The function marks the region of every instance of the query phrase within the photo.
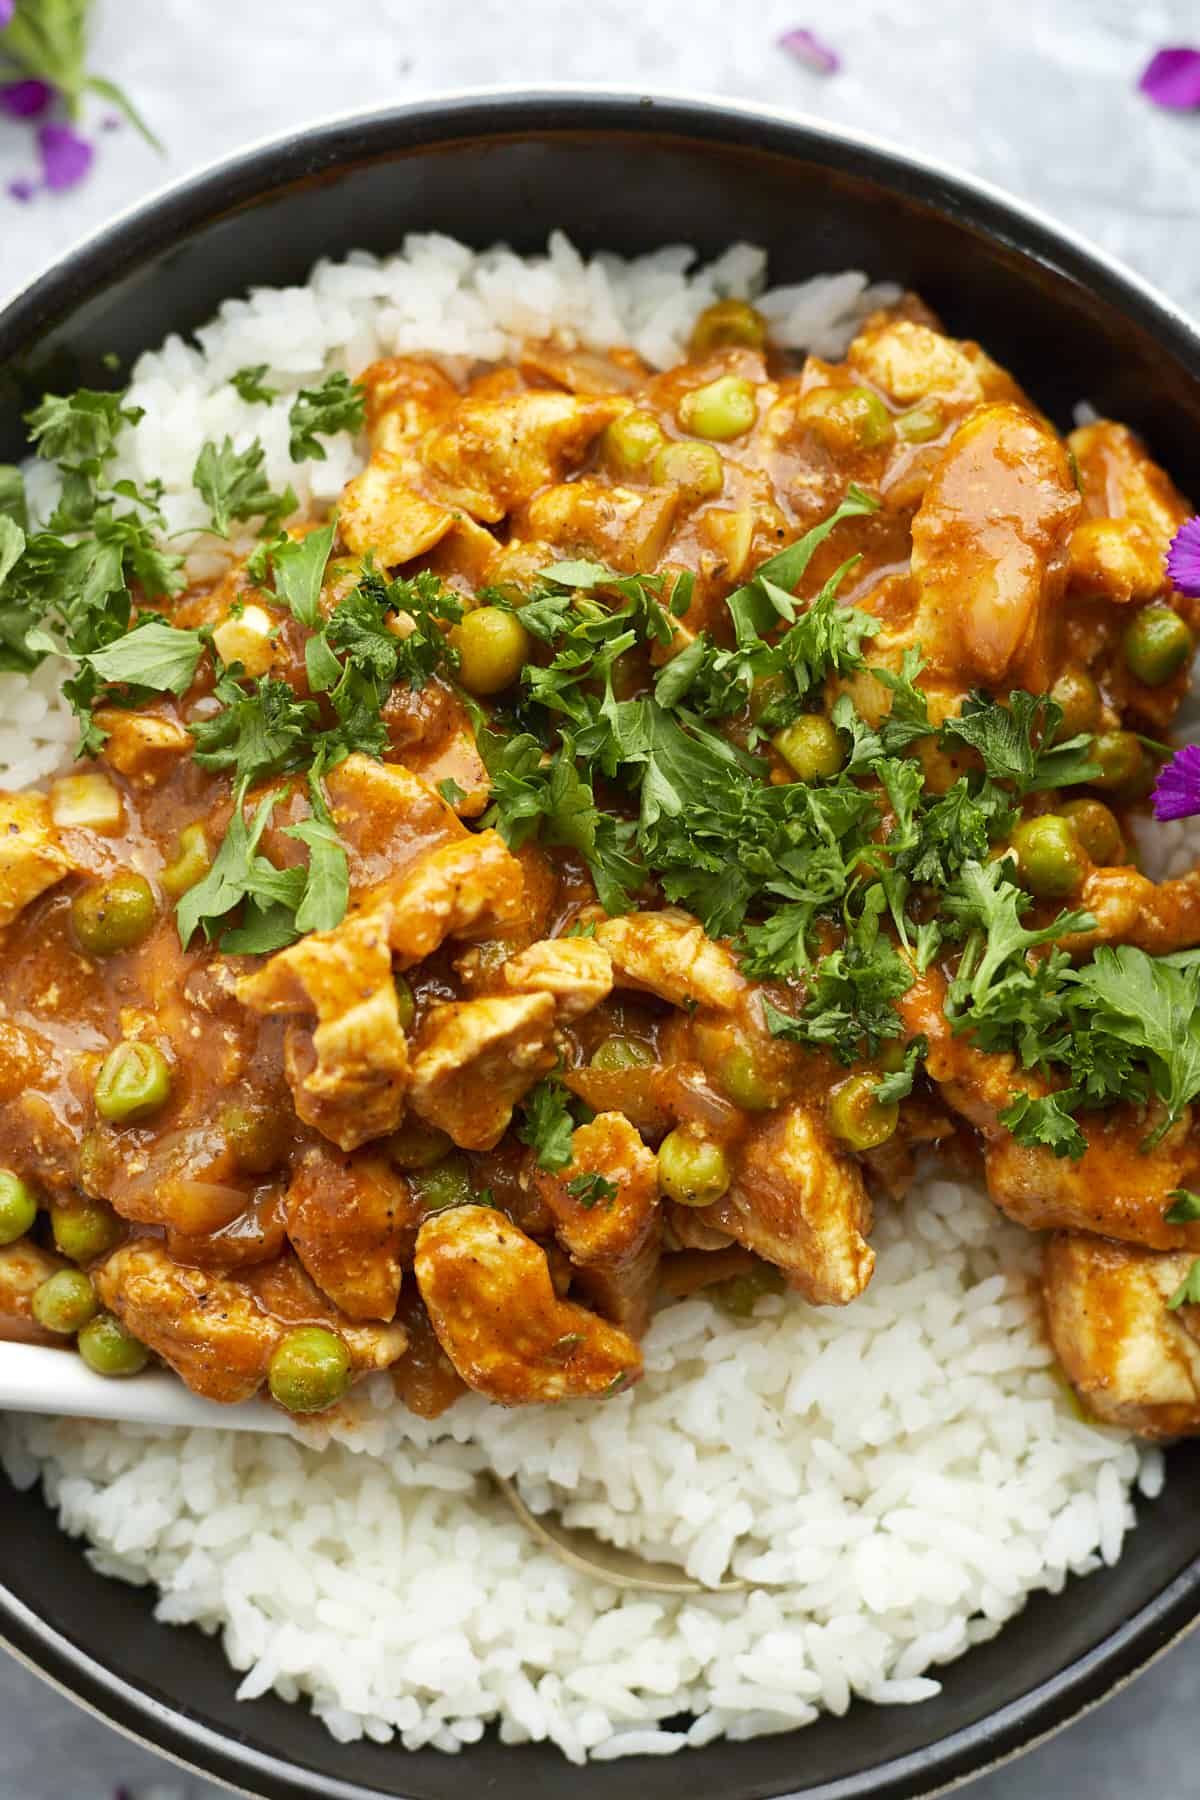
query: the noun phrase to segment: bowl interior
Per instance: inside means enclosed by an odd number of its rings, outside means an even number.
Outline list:
[[[1080,398],[1140,429],[1183,487],[1200,492],[1200,346],[1186,325],[1100,260],[994,197],[883,151],[802,125],[702,106],[562,95],[460,99],[334,124],[250,154],[168,195],[68,258],[0,316],[0,460],[23,453],[19,411],[49,385],[109,385],[108,352],[128,363],[140,350],[201,323],[223,298],[255,284],[302,281],[314,260],[360,247],[387,252],[409,230],[442,230],[481,246],[502,237],[522,251],[541,249],[550,230],[563,225],[582,248],[636,252],[683,240],[711,255],[738,238],[766,245],[775,283],[851,266],[916,287],[958,335],[978,336],[1061,424]],[[1199,1605],[1200,1516],[1190,1500],[1200,1448],[1173,1449],[1167,1490],[1143,1514],[1119,1566],[1035,1601],[996,1638],[945,1671],[943,1694],[916,1708],[855,1707],[850,1721],[827,1718],[795,1735],[712,1745],[687,1757],[572,1768],[547,1747],[504,1748],[491,1737],[460,1760],[366,1744],[338,1746],[304,1709],[269,1698],[241,1707],[217,1644],[193,1631],[169,1631],[152,1622],[150,1596],[101,1579],[36,1499],[0,1483],[0,1635],[50,1675],[125,1726],[242,1787],[268,1795],[405,1795],[410,1800],[450,1800],[468,1789],[500,1799],[597,1800],[621,1789],[646,1800],[751,1800],[786,1794],[907,1800],[982,1768],[1107,1692],[1188,1625]]]

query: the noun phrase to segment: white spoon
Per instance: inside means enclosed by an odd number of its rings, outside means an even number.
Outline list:
[[[289,1429],[284,1413],[256,1399],[229,1406],[202,1399],[165,1370],[151,1370],[120,1380],[97,1375],[68,1350],[0,1342],[0,1410],[143,1424],[156,1427],[207,1428],[282,1433]],[[737,1579],[708,1587],[673,1565],[652,1562],[584,1531],[566,1527],[552,1514],[532,1514],[513,1482],[492,1472],[491,1479],[523,1527],[566,1565],[614,1587],[674,1594],[728,1593],[744,1590],[747,1584]]]

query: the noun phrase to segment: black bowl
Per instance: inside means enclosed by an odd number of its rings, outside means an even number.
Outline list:
[[[636,252],[683,239],[712,254],[739,237],[768,246],[775,282],[852,266],[917,287],[957,334],[979,336],[1061,423],[1080,397],[1137,427],[1184,487],[1200,493],[1200,339],[1178,312],[1131,276],[1005,197],[897,152],[810,122],[718,104],[577,91],[454,96],[319,126],[253,150],[157,197],[68,255],[0,314],[0,459],[22,453],[19,407],[51,383],[111,385],[106,353],[129,359],[167,334],[200,325],[222,298],[255,283],[300,282],[315,259],[359,246],[388,251],[408,229],[440,229],[481,245],[502,237],[523,251],[542,247],[551,228],[563,224],[583,247]],[[995,1639],[947,1669],[940,1697],[910,1709],[855,1706],[847,1719],[826,1718],[798,1734],[710,1746],[679,1761],[647,1758],[575,1770],[548,1747],[503,1748],[492,1736],[459,1759],[369,1745],[338,1746],[304,1709],[271,1697],[242,1706],[215,1642],[153,1623],[150,1597],[95,1575],[37,1498],[0,1485],[0,1627],[18,1655],[118,1726],[212,1775],[276,1800],[308,1796],[448,1800],[469,1791],[501,1800],[597,1800],[621,1790],[642,1800],[761,1800],[798,1792],[819,1800],[908,1800],[965,1779],[1045,1735],[1112,1691],[1182,1634],[1200,1611],[1200,1512],[1193,1499],[1200,1449],[1173,1449],[1166,1493],[1147,1506],[1119,1566],[1037,1599]]]

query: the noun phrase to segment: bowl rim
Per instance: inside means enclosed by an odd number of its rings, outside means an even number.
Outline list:
[[[395,105],[340,111],[256,140],[167,183],[82,236],[0,301],[0,363],[128,269],[162,255],[187,232],[266,197],[271,188],[410,149],[499,136],[563,136],[573,133],[650,134],[791,156],[897,188],[1020,256],[1093,288],[1101,299],[1140,326],[1200,381],[1200,331],[1180,306],[1128,266],[1037,207],[940,159],[869,132],[852,130],[799,110],[684,89],[640,90],[621,83],[515,83],[440,90]],[[818,1800],[931,1800],[1039,1745],[1125,1686],[1200,1623],[1200,1556],[1097,1645],[1027,1693],[927,1746],[821,1786]],[[0,1645],[58,1691],[126,1736],[192,1772],[221,1780],[242,1794],[269,1793],[281,1800],[377,1800],[378,1791],[307,1769],[241,1741],[136,1687],[40,1618],[0,1580]],[[254,1791],[242,1785],[249,1778],[270,1784]]]

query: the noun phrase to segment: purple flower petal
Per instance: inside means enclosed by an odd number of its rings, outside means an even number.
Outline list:
[[[1190,744],[1180,749],[1160,771],[1152,793],[1155,818],[1161,821],[1171,821],[1200,813],[1200,745]]]
[[[7,192],[11,198],[22,204],[27,204],[33,200],[37,191],[37,184],[29,178],[17,178],[7,184]]]
[[[32,78],[0,86],[0,110],[15,118],[35,118],[41,116],[50,106],[54,98],[54,89],[39,79]]]
[[[1178,529],[1169,548],[1166,560],[1166,571],[1174,587],[1192,598],[1200,598],[1200,517],[1191,517]]]
[[[1155,54],[1141,76],[1138,85],[1141,92],[1157,105],[1165,109],[1185,111],[1200,108],[1200,49],[1178,46],[1164,48]]]
[[[0,0],[0,30],[4,29],[11,23],[15,13],[16,0]]]
[[[824,74],[834,74],[841,66],[840,58],[834,50],[825,44],[808,28],[793,28],[782,35],[778,40],[779,46],[814,71]]]
[[[47,186],[54,190],[68,189],[76,185],[86,177],[93,160],[93,147],[68,124],[49,123],[40,127],[37,135],[38,147]]]

